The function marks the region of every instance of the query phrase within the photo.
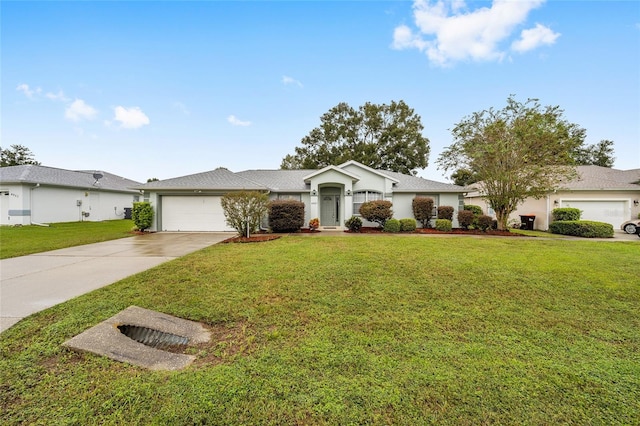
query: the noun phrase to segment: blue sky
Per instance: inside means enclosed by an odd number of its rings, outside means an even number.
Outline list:
[[[69,169],[100,169],[139,181],[154,177],[165,179],[225,167],[233,171],[279,168],[280,163],[320,121],[321,115],[342,101],[356,108],[366,102],[381,103],[403,100],[420,115],[431,149],[429,166],[418,175],[445,182],[446,178],[436,165],[437,156],[453,142],[449,130],[467,115],[489,108],[502,108],[511,93],[520,101],[537,97],[543,105],[560,105],[567,119],[585,128],[589,145],[606,138],[615,142],[616,169],[640,168],[640,2],[634,1],[394,1],[352,1],[32,2],[1,2],[1,146],[27,145],[43,165]]]

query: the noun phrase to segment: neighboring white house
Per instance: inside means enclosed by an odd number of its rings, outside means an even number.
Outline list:
[[[327,229],[343,229],[345,220],[358,213],[359,207],[363,202],[375,200],[387,200],[392,202],[395,219],[413,218],[412,199],[418,196],[432,197],[437,206],[452,206],[455,210],[453,227],[457,226],[457,211],[463,203],[464,187],[437,182],[395,172],[376,170],[354,161],[349,161],[341,165],[329,166],[319,170],[249,170],[235,173],[223,168],[192,175],[147,183],[137,188],[145,191],[144,199],[150,201],[155,210],[153,230],[170,231],[231,231],[226,222],[220,200],[223,195],[232,191],[248,190],[268,192],[270,199],[292,199],[302,201],[305,205],[305,223],[312,218],[319,218],[321,227]]]
[[[640,169],[629,170],[625,171],[599,166],[577,166],[578,178],[560,185],[557,190],[540,199],[528,199],[522,204],[510,216],[510,220],[520,222],[520,215],[535,215],[534,228],[540,230],[547,230],[552,219],[552,210],[561,207],[571,207],[582,210],[581,219],[609,223],[617,230],[623,222],[637,217],[640,212]],[[470,191],[465,199],[466,204],[480,205],[487,214],[495,216],[485,200],[481,198],[480,193]]]
[[[130,209],[133,202],[140,198],[140,191],[132,188],[141,186],[141,183],[101,171],[74,171],[36,165],[21,165],[17,166],[0,167],[0,225],[23,225],[61,222],[111,220],[124,218],[125,208]]]

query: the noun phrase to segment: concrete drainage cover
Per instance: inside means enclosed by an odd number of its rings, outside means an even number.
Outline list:
[[[154,370],[177,370],[185,368],[195,360],[196,356],[167,352],[163,348],[195,345],[208,342],[210,338],[210,334],[201,324],[135,306],[131,306],[121,312],[63,343],[66,347],[81,352],[88,352],[109,357],[115,360]]]

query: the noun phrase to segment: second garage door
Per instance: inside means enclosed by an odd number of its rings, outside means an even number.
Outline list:
[[[221,205],[221,196],[162,196],[162,203],[161,228],[165,231],[205,231],[209,232],[218,231],[232,231],[234,229],[227,227],[224,212]]]
[[[614,229],[618,229],[621,223],[625,221],[625,201],[574,201],[566,200],[562,202],[562,207],[570,207],[579,209],[582,211],[581,220],[587,220],[603,222],[613,225]]]

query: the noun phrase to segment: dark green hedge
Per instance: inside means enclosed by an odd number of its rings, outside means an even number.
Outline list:
[[[303,202],[292,200],[275,200],[270,202],[268,208],[269,222],[269,226],[273,232],[295,232],[300,230],[305,223],[305,206]]]
[[[607,223],[592,221],[555,221],[550,224],[549,229],[551,233],[558,234],[575,236],[587,238],[612,238],[614,234],[614,230],[612,225]]]
[[[552,216],[554,221],[576,221],[580,220],[581,213],[580,209],[567,207],[568,208],[556,208],[552,210]]]
[[[384,225],[384,232],[386,232],[395,233],[400,232],[401,228],[400,221],[397,219],[391,218],[386,221]]]

